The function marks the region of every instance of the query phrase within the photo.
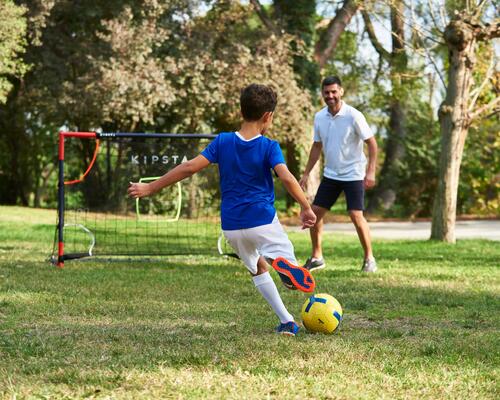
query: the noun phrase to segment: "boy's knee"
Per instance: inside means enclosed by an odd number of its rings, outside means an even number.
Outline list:
[[[261,256],[258,261],[257,264],[257,272],[254,276],[263,274],[264,273],[269,271],[269,268],[268,263],[267,263],[265,258]]]

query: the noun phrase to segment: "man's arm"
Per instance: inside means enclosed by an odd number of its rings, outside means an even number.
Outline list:
[[[375,176],[377,160],[378,146],[374,135],[365,141],[368,147],[368,165],[364,182],[365,189],[369,189],[375,186],[376,180]]]
[[[301,209],[301,213],[300,213],[302,224],[302,229],[313,227],[316,221],[316,216],[312,210],[310,205],[305,195],[295,177],[291,174],[286,165],[282,163],[275,166],[274,170],[282,182],[288,192],[300,205]]]
[[[202,155],[198,155],[198,156],[177,166],[158,179],[149,183],[130,183],[128,190],[129,197],[138,198],[152,195],[164,188],[193,175],[210,164],[209,160]]]
[[[322,148],[323,147],[321,142],[313,142],[310,152],[306,167],[302,176],[299,182],[301,188],[305,189],[309,175],[311,171],[321,156]]]

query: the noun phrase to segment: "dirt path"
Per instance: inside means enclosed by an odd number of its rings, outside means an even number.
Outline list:
[[[430,222],[369,222],[372,238],[399,239],[429,239],[431,226]],[[500,241],[500,220],[470,220],[466,221],[456,221],[456,235],[457,239],[462,239],[481,238]],[[352,223],[325,223],[325,231],[329,232],[351,234],[357,234]],[[286,226],[287,231],[300,231],[300,228],[296,227]]]

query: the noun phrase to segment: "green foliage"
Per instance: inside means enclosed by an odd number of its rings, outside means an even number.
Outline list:
[[[282,32],[278,37],[267,29],[248,2],[233,0],[218,1],[186,0],[165,1],[145,0],[74,2],[63,0],[4,0],[0,5],[0,104],[0,148],[3,157],[0,161],[0,203],[54,206],[56,202],[57,131],[62,127],[73,130],[198,132],[214,132],[238,128],[240,118],[238,102],[240,88],[253,81],[274,85],[280,95],[274,127],[269,135],[283,144],[284,149],[296,163],[294,173],[300,174],[310,144],[312,120],[315,111],[324,105],[318,95],[320,78],[318,68],[313,58],[314,49],[329,20],[323,15],[316,15],[318,1],[276,0],[266,6],[267,15]],[[425,104],[413,100],[428,96],[421,57],[416,54],[394,62],[396,73],[392,72],[387,60],[378,65],[362,53],[363,27],[353,22],[341,36],[333,56],[321,74],[337,74],[343,78],[347,102],[361,109],[378,132],[381,147],[388,129],[389,109],[392,100],[407,101],[408,135],[405,145],[408,158],[402,167],[399,204],[389,213],[399,215],[428,215],[434,185],[437,121]],[[474,124],[466,146],[459,202],[460,212],[498,213],[497,147],[491,135],[498,130],[498,120]],[[76,165],[67,173],[77,176],[86,166],[93,150],[92,144],[82,144],[75,152]],[[486,46],[480,50],[474,76],[476,85],[480,85],[487,71],[491,48]],[[436,38],[440,34],[433,28],[427,2],[416,2],[415,12]],[[478,105],[484,105],[496,96],[493,80],[478,98]],[[437,46],[430,51],[446,70],[448,65],[445,46]],[[389,3],[370,3],[371,10],[386,19]],[[423,41],[413,29],[410,40],[418,47]],[[447,9],[450,13],[463,2],[446,2]],[[485,145],[492,153],[481,152]],[[112,193],[113,201],[117,201],[118,193]]]
[[[316,92],[320,78],[320,72],[318,67],[313,58],[314,45],[318,35],[316,31],[316,22],[317,18],[316,9],[316,1],[306,0],[273,0],[275,17],[279,25],[286,32],[296,37],[290,44],[293,51],[293,67],[298,78],[297,80],[300,86],[309,90],[312,95]]]
[[[407,135],[405,139],[405,157],[400,169],[399,181],[401,188],[397,204],[394,210],[389,211],[388,215],[402,217],[430,217],[432,210],[435,190],[437,185],[437,163],[439,158],[440,140],[439,127],[436,122],[429,104],[413,99],[413,107],[409,108],[407,115]]]
[[[28,69],[28,65],[23,62],[22,55],[25,51],[26,43],[25,36],[27,28],[27,24],[25,16],[26,11],[25,7],[16,5],[13,0],[2,0],[0,3],[0,13],[1,17],[0,30],[0,104],[7,102],[7,96],[14,86],[11,80],[14,77],[18,79],[22,77]]]
[[[500,138],[498,134],[500,126],[500,122],[498,116],[494,117],[482,121],[478,124],[470,129],[468,139],[465,144],[464,154],[461,169],[461,181],[460,179],[457,203],[458,213],[467,213],[500,216]]]
[[[500,135],[500,120],[498,112],[480,116],[469,129],[468,135],[464,148],[464,153],[462,161],[457,203],[457,209],[459,213],[467,213],[500,216]],[[498,71],[494,72],[495,52],[492,43],[482,43],[478,46],[477,57],[477,63],[473,73],[475,91],[482,87],[481,91],[477,96],[477,101],[475,109],[485,106],[494,100],[498,95],[498,86],[500,75]]]

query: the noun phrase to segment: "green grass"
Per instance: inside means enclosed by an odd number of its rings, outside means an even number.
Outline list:
[[[480,241],[460,241],[455,245],[423,241],[378,241],[374,243],[380,271],[372,276],[360,273],[361,250],[357,239],[348,236],[326,235],[324,246],[328,267],[316,273],[318,291],[334,295],[344,307],[344,321],[339,331],[331,336],[307,334],[303,329],[296,338],[280,337],[272,332],[278,321],[256,291],[245,269],[238,261],[216,257],[171,257],[153,260],[68,262],[62,271],[45,262],[52,246],[55,212],[0,206],[0,398],[233,398],[256,399],[270,398],[325,399],[495,399],[499,397],[500,307],[499,285],[500,247],[498,242]],[[279,287],[285,303],[297,318],[306,295]],[[306,233],[291,234],[300,260],[308,256],[309,242]]]

